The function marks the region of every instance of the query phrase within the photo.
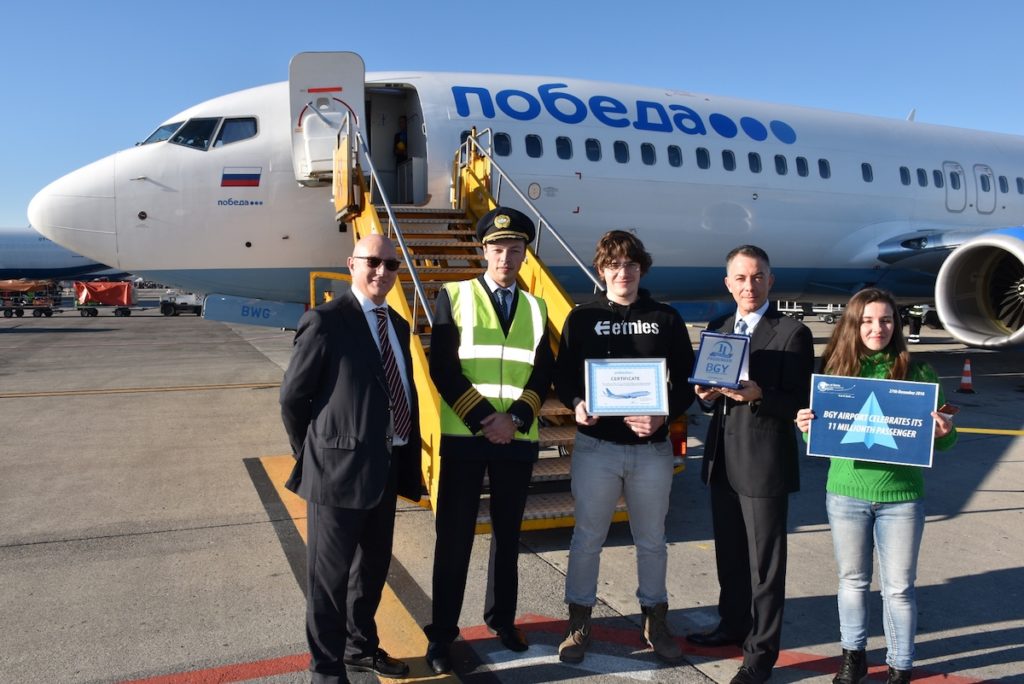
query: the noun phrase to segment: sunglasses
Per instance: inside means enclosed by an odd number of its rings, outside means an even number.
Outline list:
[[[374,256],[353,256],[353,258],[365,260],[370,269],[376,270],[382,263],[388,271],[394,272],[398,270],[401,264],[400,260],[394,259],[384,259]]]

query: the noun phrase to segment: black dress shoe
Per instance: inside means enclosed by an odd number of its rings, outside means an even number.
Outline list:
[[[770,671],[766,673],[758,669],[747,666],[741,666],[730,682],[730,684],[762,684],[770,678]]]
[[[695,633],[687,635],[686,640],[691,643],[699,646],[715,648],[730,645],[741,646],[746,637],[732,635],[719,627],[709,632]]]
[[[373,672],[381,676],[392,678],[403,678],[409,674],[409,668],[407,664],[400,660],[391,657],[382,649],[378,648],[374,654],[355,658],[344,658],[345,665],[350,669],[360,672]]]
[[[494,631],[505,648],[515,652],[523,652],[527,650],[529,646],[524,632],[517,627],[511,627],[498,629]]]
[[[451,672],[450,645],[436,642],[429,642],[427,647],[426,658],[428,665],[433,673],[439,675]]]

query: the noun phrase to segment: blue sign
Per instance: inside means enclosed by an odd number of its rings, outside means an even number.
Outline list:
[[[808,456],[834,457],[931,468],[934,442],[934,421],[930,414],[936,409],[938,388],[937,384],[905,381],[822,375],[814,374],[812,378],[811,407],[815,414],[808,436]]]

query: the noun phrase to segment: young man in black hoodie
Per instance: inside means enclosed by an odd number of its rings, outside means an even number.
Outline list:
[[[569,629],[559,649],[560,660],[580,663],[590,642],[591,610],[596,601],[600,556],[618,499],[624,496],[630,515],[630,525],[637,555],[638,579],[637,597],[642,609],[644,638],[664,662],[676,662],[683,656],[666,623],[667,609],[665,519],[668,511],[673,471],[673,454],[668,438],[668,423],[682,415],[694,400],[694,389],[687,381],[695,358],[684,321],[674,308],[654,300],[638,286],[653,262],[639,238],[627,231],[610,231],[599,240],[593,263],[599,277],[606,283],[606,298],[578,307],[569,314],[563,329],[555,371],[555,388],[561,401],[575,412],[578,432],[574,446],[571,470],[576,522],[570,548],[565,599],[569,607]],[[669,410],[668,416],[590,416],[585,398],[584,363],[586,359],[626,359],[631,358],[665,358],[667,363]]]

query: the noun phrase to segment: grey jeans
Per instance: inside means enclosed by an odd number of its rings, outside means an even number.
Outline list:
[[[637,597],[641,605],[650,606],[667,602],[666,576],[667,562],[665,527],[673,476],[673,460],[670,442],[635,445],[625,445],[604,441],[579,433],[575,440],[571,469],[571,488],[575,503],[575,526],[571,542],[566,581],[565,599],[567,603],[589,606],[595,605],[601,551],[607,536],[614,510],[620,497],[624,497],[629,513],[629,523],[636,551],[638,583]]]

